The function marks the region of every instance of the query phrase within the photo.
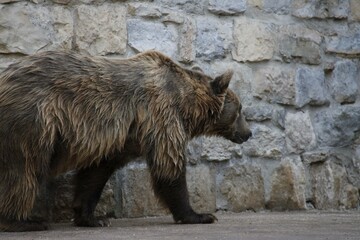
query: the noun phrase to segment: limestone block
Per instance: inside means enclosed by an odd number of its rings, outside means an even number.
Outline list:
[[[324,164],[320,164],[312,165],[310,170],[312,179],[313,191],[313,200],[314,206],[318,209],[330,209],[349,208],[353,208],[358,206],[359,200],[359,194],[355,187],[349,184],[347,180],[347,174],[345,168],[339,165],[335,164],[331,162],[325,162]]]
[[[99,6],[83,5],[78,6],[76,10],[77,22],[75,29],[76,42],[76,46],[79,50],[86,51],[93,55],[103,55],[115,53],[121,54],[125,53],[127,40],[126,21],[126,8],[119,5],[100,5]]]
[[[73,30],[73,22],[70,11],[60,6],[49,7],[22,2],[13,4],[5,5],[0,5],[0,53],[10,53],[33,54],[41,50],[71,49],[72,36]]]
[[[264,67],[257,71],[252,82],[253,95],[260,98],[272,103],[276,103],[288,105],[294,105],[295,101],[295,71],[291,68],[281,66],[276,64],[274,65],[271,64]]]
[[[350,15],[350,19],[354,21],[360,21],[360,1],[356,0],[351,0],[349,1],[350,5],[350,11],[351,11]]]
[[[259,21],[253,20],[248,19],[244,17],[236,18],[234,22],[234,42],[235,48],[232,52],[233,59],[240,62],[244,62],[248,61],[253,62],[271,59],[273,55],[275,46],[275,39],[273,31],[271,25],[267,23]]]
[[[355,55],[360,54],[360,33],[357,33],[352,35],[346,36],[340,36],[326,37],[325,40],[326,45],[325,49],[327,52],[334,53],[350,55]]]
[[[195,14],[199,14],[201,15],[205,13],[205,10],[207,5],[207,1],[205,0],[194,1],[190,0],[174,0],[170,1],[166,0],[156,0],[156,1],[159,5],[169,7],[173,9],[176,9],[187,12],[188,13]]]
[[[155,196],[152,186],[149,170],[145,164],[134,163],[123,169],[117,173],[117,187],[116,185],[117,190],[116,194],[117,204],[115,212],[116,217],[137,217],[152,216],[165,215],[169,213],[167,209],[163,207]]]
[[[356,136],[356,132],[360,130],[360,107],[358,106],[340,106],[342,107],[330,108],[324,110],[318,111],[315,115],[313,123],[314,129],[317,137],[317,141],[320,146],[334,146],[338,147],[343,146],[350,145],[354,140]]]
[[[271,119],[273,115],[273,108],[270,104],[269,106],[265,105],[257,105],[255,106],[247,107],[243,108],[243,113],[245,116],[247,120],[261,122],[261,121],[265,121]]]
[[[270,199],[267,205],[268,208],[274,210],[301,210],[306,208],[305,191],[305,170],[303,165],[299,156],[293,157],[286,157],[282,159],[280,165],[273,173],[271,177],[271,188]]]
[[[330,80],[330,84],[329,84],[332,95],[337,102],[342,103],[351,103],[355,102],[358,95],[358,85],[357,83],[360,79],[359,75],[357,73],[357,65],[353,62],[349,60],[345,60],[336,62]]]
[[[284,138],[284,134],[276,129],[270,128],[264,125],[253,124],[252,130],[253,136],[246,142],[242,144],[243,148],[243,154],[252,157],[275,158],[280,158],[284,150],[285,141]]]
[[[196,39],[196,57],[204,58],[204,60],[209,61],[214,59],[223,58],[225,57],[225,54],[229,46],[231,40],[232,28],[232,22],[228,21],[222,21],[201,17],[196,19],[197,30]]]
[[[139,52],[142,52],[148,50],[157,50],[171,57],[175,58],[177,54],[177,43],[178,35],[177,31],[174,26],[170,25],[166,26],[165,24],[161,23],[155,23],[141,20],[137,19],[130,19],[127,24],[128,38],[128,44],[134,49]]]
[[[299,60],[304,63],[309,64],[316,64],[316,65],[321,63],[321,53],[320,46],[317,44],[311,41],[302,38],[298,38],[286,37],[285,38],[281,40],[279,44],[280,48],[280,53],[284,61],[288,62],[296,60]]]
[[[237,165],[226,169],[223,174],[223,178],[221,181],[219,190],[222,198],[224,198],[227,206],[221,206],[221,208],[225,208],[230,211],[239,212],[249,210],[257,211],[263,209],[265,206],[264,185],[264,181],[259,167],[248,165]]]
[[[179,61],[187,63],[194,61],[195,59],[196,52],[194,43],[196,39],[196,28],[194,20],[190,19],[191,18],[186,18],[183,23],[181,30],[180,40],[179,43]]]
[[[301,108],[307,104],[314,105],[323,105],[329,102],[327,95],[325,91],[325,77],[324,73],[322,69],[315,69],[307,67],[298,67],[296,74],[296,97],[295,101],[297,107]]]
[[[237,15],[246,11],[247,5],[246,7],[247,2],[244,0],[239,0],[235,1],[231,0],[210,0],[208,8],[210,12],[220,15]]]
[[[191,205],[196,212],[203,213],[212,213],[216,211],[216,178],[215,171],[211,170],[209,166],[201,164],[203,165],[198,165],[190,167],[187,167],[187,181],[190,200]]]
[[[320,32],[315,29],[312,29],[304,27],[300,24],[288,24],[284,25],[280,25],[279,28],[279,33],[286,36],[296,39],[302,39],[306,41],[314,42],[318,45],[320,45],[322,41],[322,36]]]
[[[340,19],[347,18],[349,14],[349,0],[325,0],[321,1],[313,0],[297,0],[292,2],[292,14],[297,17],[302,18],[333,18]]]
[[[290,12],[291,2],[293,1],[289,0],[261,0],[263,1],[262,5],[262,9],[263,9],[267,12],[275,13],[280,14],[287,14]]]
[[[289,153],[301,153],[306,150],[310,150],[314,148],[316,144],[316,139],[314,131],[312,125],[309,113],[307,112],[297,112],[295,113],[287,113],[285,120],[285,131],[286,139],[285,137],[286,145],[287,149]]]
[[[302,154],[302,156],[304,164],[311,165],[309,164],[325,162],[329,157],[329,155],[328,151],[324,150],[318,150],[320,151],[307,152]]]
[[[285,120],[286,112],[287,112],[285,108],[278,108],[273,110],[272,121],[273,124],[281,129],[285,129]]]
[[[351,184],[357,188],[360,189],[360,145],[353,142],[356,142],[356,140],[352,142],[355,144],[350,148],[344,148],[340,149],[338,148],[332,152],[330,156],[333,162],[340,164],[345,167],[347,173],[347,177],[350,184]]]
[[[208,161],[225,161],[229,160],[233,157],[238,157],[238,158],[242,156],[242,152],[241,147],[240,145],[232,142],[223,138],[217,137],[204,137],[202,143],[202,148],[201,157],[202,159],[206,159]]]
[[[155,18],[153,19],[160,18],[162,15],[161,7],[160,9],[158,6],[153,6],[149,4],[145,3],[130,3],[128,6],[128,11],[130,15],[135,16],[140,16],[146,18]]]

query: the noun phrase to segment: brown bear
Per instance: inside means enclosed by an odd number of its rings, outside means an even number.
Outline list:
[[[217,218],[210,214],[198,214],[190,207],[185,175],[185,150],[188,140],[201,135],[222,136],[236,143],[242,143],[250,137],[251,133],[241,113],[241,105],[238,98],[228,87],[233,71],[228,71],[214,79],[200,72],[185,69],[159,52],[150,51],[122,60],[108,59],[88,56],[75,53],[53,52],[46,52],[24,58],[21,62],[10,65],[0,76],[0,231],[34,231],[47,229],[48,223],[29,219],[28,216],[32,209],[40,183],[58,174],[74,169],[78,170],[74,201],[75,225],[80,226],[97,226],[108,225],[108,220],[95,218],[94,211],[105,184],[114,171],[122,167],[135,158],[141,156],[145,157],[151,173],[154,191],[159,199],[171,212],[175,222],[192,224],[199,223],[212,223]]]

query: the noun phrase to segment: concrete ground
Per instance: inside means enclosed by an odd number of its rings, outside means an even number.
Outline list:
[[[213,240],[228,239],[260,240],[264,239],[269,240],[347,240],[360,240],[360,211],[351,211],[347,212],[294,212],[276,213],[270,212],[233,214],[229,213],[216,213],[219,221],[214,224],[206,225],[188,225],[174,224],[170,216],[162,217],[131,219],[112,219],[112,227],[102,228],[81,228],[72,226],[71,223],[67,224],[53,224],[51,230],[43,232],[11,233],[0,233],[0,239],[19,240],[33,240],[37,239],[46,240],[66,239],[85,240],[141,239],[148,240],[159,240],[166,239],[170,240],[185,239]]]

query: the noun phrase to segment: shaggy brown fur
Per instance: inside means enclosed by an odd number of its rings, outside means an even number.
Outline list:
[[[42,230],[47,226],[26,220],[32,208],[40,181],[57,174],[73,169],[79,169],[77,191],[75,195],[74,206],[77,225],[96,226],[96,220],[89,222],[88,218],[93,218],[93,211],[99,198],[104,184],[115,169],[123,166],[134,157],[141,155],[146,156],[152,174],[155,190],[160,199],[169,207],[176,221],[187,223],[212,222],[215,218],[211,215],[195,215],[188,203],[185,176],[185,146],[191,138],[201,135],[220,135],[239,143],[247,140],[252,134],[247,128],[239,110],[240,103],[234,93],[227,89],[233,72],[229,71],[214,80],[201,73],[184,69],[162,54],[154,51],[150,51],[122,60],[111,60],[81,55],[73,53],[47,52],[25,58],[22,62],[13,64],[0,75],[0,230],[11,231]],[[172,199],[166,195],[177,194],[179,199]],[[84,189],[83,184],[92,185],[88,189]],[[95,181],[88,182],[91,176]],[[179,188],[175,188],[177,180]]]

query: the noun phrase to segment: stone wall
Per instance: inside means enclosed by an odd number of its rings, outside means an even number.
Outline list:
[[[236,72],[231,86],[240,96],[244,106],[244,111],[253,131],[253,138],[241,146],[216,138],[199,138],[190,143],[188,150],[188,179],[192,205],[199,211],[213,212],[219,209],[236,212],[248,210],[258,211],[263,209],[280,210],[325,209],[359,209],[360,170],[360,13],[360,0],[324,0],[320,1],[296,0],[170,0],[137,1],[131,0],[35,0],[31,1],[9,0],[0,0],[0,69],[27,55],[42,51],[67,49],[114,58],[123,58],[148,49],[155,49],[163,52],[187,67],[198,66],[213,77],[231,67]],[[97,212],[118,217],[135,217],[168,214],[155,199],[149,183],[149,174],[144,163],[136,162],[117,172],[108,183]],[[40,198],[38,212],[46,211],[53,220],[71,219],[70,207],[72,186],[71,181],[72,172],[51,182],[42,192],[47,196]]]

